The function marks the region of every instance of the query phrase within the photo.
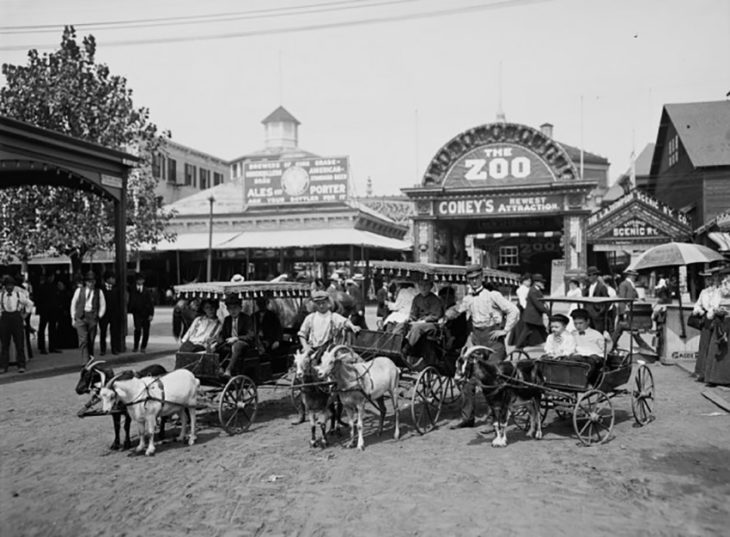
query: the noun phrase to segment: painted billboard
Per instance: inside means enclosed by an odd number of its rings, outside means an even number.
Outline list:
[[[298,203],[342,202],[346,200],[348,195],[349,166],[348,157],[284,159],[280,160],[245,162],[243,174],[245,202],[249,205],[272,205]]]

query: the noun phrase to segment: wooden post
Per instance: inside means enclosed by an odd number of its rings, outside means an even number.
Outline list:
[[[354,271],[354,245],[350,243],[349,248],[349,273],[351,277]]]
[[[111,334],[111,337],[117,338],[117,345],[113,345],[122,353],[126,351],[127,317],[127,302],[126,298],[127,272],[126,231],[126,190],[127,174],[123,178],[123,186],[121,190],[121,195],[119,200],[114,200],[115,249],[115,270],[117,278],[117,299],[120,305],[119,331],[115,334]],[[139,256],[137,261],[139,265]]]
[[[176,257],[176,266],[177,284],[181,284],[182,283],[181,276],[180,253],[179,249],[175,251]]]

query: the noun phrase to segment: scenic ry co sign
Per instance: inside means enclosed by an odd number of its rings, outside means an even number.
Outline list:
[[[266,205],[291,203],[336,202],[347,200],[349,165],[347,156],[335,158],[314,158],[245,162],[244,167],[244,197],[248,205]]]

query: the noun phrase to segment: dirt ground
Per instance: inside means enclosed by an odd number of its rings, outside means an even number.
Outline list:
[[[111,417],[76,418],[75,414],[85,400],[73,392],[76,374],[0,386],[0,536],[32,536],[261,536],[397,536],[648,535],[675,536],[726,535],[730,516],[730,424],[728,416],[699,395],[702,387],[678,368],[652,364],[657,386],[657,420],[643,428],[634,427],[628,395],[614,400],[617,416],[613,439],[605,445],[590,448],[579,446],[569,424],[549,414],[543,441],[529,440],[512,425],[507,449],[492,449],[483,414],[475,429],[449,430],[447,425],[459,415],[455,409],[444,412],[438,429],[422,437],[414,431],[408,409],[401,411],[402,439],[393,441],[391,428],[381,437],[367,435],[365,452],[343,448],[335,436],[329,449],[310,449],[308,425],[291,426],[293,415],[286,390],[264,392],[257,420],[249,432],[231,438],[211,422],[205,423],[195,447],[165,442],[152,458],[107,450],[113,439]],[[366,432],[374,433],[375,421],[371,415]],[[157,361],[172,368],[172,357]]]

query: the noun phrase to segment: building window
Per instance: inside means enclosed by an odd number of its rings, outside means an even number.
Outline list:
[[[196,167],[190,164],[186,163],[184,167],[185,173],[185,186],[197,186]]]
[[[199,175],[200,189],[203,190],[211,186],[210,181],[210,170],[205,169],[200,167],[199,171]]]
[[[176,160],[169,157],[168,162],[168,169],[167,182],[172,184],[176,184],[177,182]]]
[[[668,160],[668,167],[671,167],[678,162],[679,158],[679,150],[678,135],[676,135],[670,139],[669,143]]]
[[[519,266],[518,250],[518,246],[500,246],[499,251],[499,266]]]
[[[223,178],[223,174],[218,172],[213,172],[213,177],[214,185],[218,185],[223,183],[224,182]]]
[[[152,161],[152,173],[153,177],[159,179],[162,175],[161,169],[162,167],[162,160],[164,157],[158,154],[153,156]]]

